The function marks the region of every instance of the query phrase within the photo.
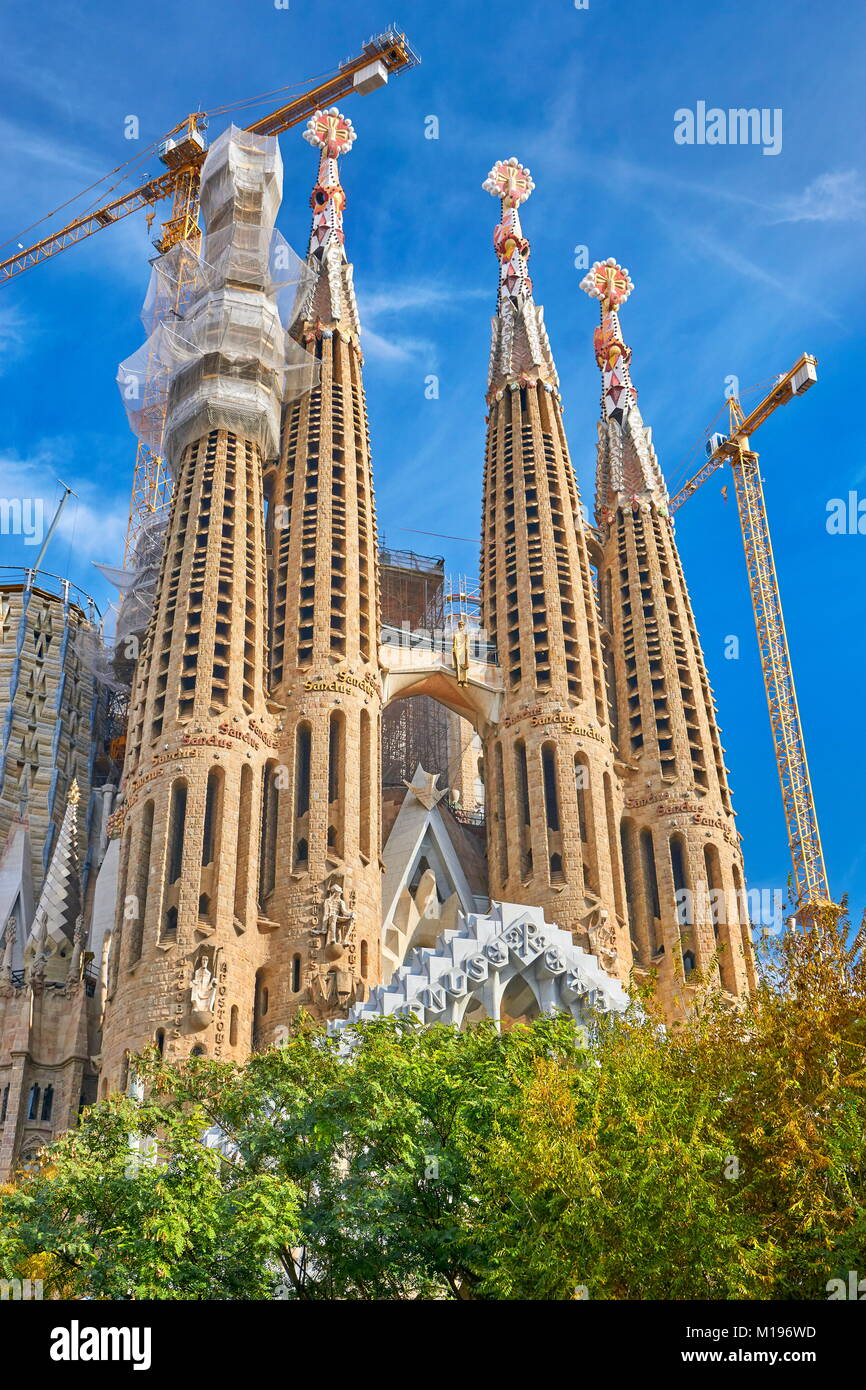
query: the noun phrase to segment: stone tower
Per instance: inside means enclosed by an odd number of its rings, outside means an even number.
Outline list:
[[[596,514],[603,550],[600,590],[604,622],[612,635],[617,741],[623,765],[625,804],[621,827],[634,958],[639,966],[658,969],[660,1000],[674,1014],[689,995],[681,988],[694,969],[719,972],[724,989],[739,996],[753,984],[752,950],[743,905],[743,864],[711,689],[667,507],[667,493],[648,427],[643,424],[630,374],[631,351],[622,340],[618,310],[634,288],[628,274],[612,260],[594,264],[581,287],[601,304],[601,324],[595,331],[595,356],[602,373],[602,417],[599,427]]]
[[[484,485],[482,557],[482,621],[498,651],[505,689],[499,726],[487,736],[484,753],[491,897],[545,908],[545,916],[604,954],[605,964],[629,964],[625,893],[619,846],[620,801],[610,725],[597,601],[579,493],[563,428],[559,384],[540,306],[535,305],[527,265],[530,248],[520,226],[519,208],[535,187],[527,171],[514,159],[496,163],[483,187],[501,200],[501,220],[494,233],[494,248],[500,264],[498,311],[494,319],[487,400],[489,407]]]
[[[70,582],[24,570],[21,581],[0,584],[0,709],[4,712],[0,732],[0,858],[15,828],[25,821],[29,830],[30,872],[36,893],[42,884],[66,810],[68,790],[74,780],[79,785],[84,813],[78,823],[78,848],[83,862],[87,843],[88,814],[96,753],[105,721],[106,698],[94,676],[93,655],[101,643],[94,601],[80,594]],[[0,910],[6,907],[0,888]]]
[[[201,196],[207,243],[183,327],[165,350],[171,372],[166,441],[174,478],[171,512],[155,603],[133,691],[125,771],[117,916],[111,949],[102,1053],[101,1092],[126,1086],[126,1057],[154,1041],[172,1057],[200,1052],[244,1061],[252,1041],[255,975],[262,959],[260,861],[262,812],[277,741],[267,699],[266,578],[262,465],[277,454],[280,411],[285,385],[285,341],[269,267],[271,236],[281,191],[282,171],[277,141],[231,128],[210,148],[203,170]]]
[[[31,1163],[42,1146],[75,1125],[81,1106],[96,1098],[96,1076],[91,1060],[96,1048],[98,1018],[94,971],[88,966],[80,889],[79,823],[79,786],[74,780],[68,789],[66,809],[29,931],[21,932],[15,915],[4,923],[0,956],[0,1182],[9,1180],[20,1163]]]
[[[379,619],[378,548],[358,312],[343,231],[344,192],[339,179],[339,158],[349,152],[356,135],[350,121],[333,108],[314,115],[304,136],[320,153],[318,179],[311,196],[312,226],[307,261],[314,275],[291,331],[317,368],[317,385],[285,411],[279,460],[268,474],[271,623],[270,693],[281,708],[280,748],[274,753],[275,791],[265,806],[264,908],[273,926],[269,961],[258,982],[257,1042],[265,1046],[301,1002],[311,1011],[331,1016],[362,998],[367,984],[378,982],[381,905],[380,804],[381,682],[378,655]]]

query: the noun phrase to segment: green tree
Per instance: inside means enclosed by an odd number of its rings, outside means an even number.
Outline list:
[[[848,944],[846,919],[829,913],[807,929],[789,932],[767,952],[761,987],[747,1006],[733,1010],[708,986],[687,1025],[665,1032],[649,1014],[600,1020],[589,1048],[568,1017],[545,1018],[499,1033],[489,1022],[464,1031],[387,1018],[357,1029],[351,1049],[299,1018],[285,1046],[254,1056],[244,1069],[202,1058],[174,1065],[151,1053],[136,1062],[148,1100],[114,1097],[86,1111],[79,1128],[48,1149],[43,1166],[0,1195],[0,1274],[25,1269],[35,1258],[48,1285],[72,1297],[272,1298],[279,1284],[294,1299],[515,1299],[626,1298],[824,1298],[827,1279],[866,1269],[862,1136],[866,1125],[866,987],[862,931]],[[200,1136],[218,1126],[223,1147],[206,1147]]]

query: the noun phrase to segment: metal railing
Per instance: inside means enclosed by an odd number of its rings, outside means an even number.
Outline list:
[[[384,624],[380,633],[380,644],[388,646],[395,646],[408,650],[424,651],[445,658],[449,663],[452,659],[452,648],[453,632],[439,629],[413,629]],[[471,660],[498,666],[498,656],[495,646],[484,638],[479,629],[466,629],[469,642],[469,656]]]

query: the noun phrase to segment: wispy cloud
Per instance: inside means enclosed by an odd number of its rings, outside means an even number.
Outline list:
[[[2,374],[10,362],[21,357],[32,337],[33,330],[31,322],[14,306],[0,306],[0,374]]]
[[[77,496],[70,497],[61,516],[55,536],[75,545],[78,561],[114,556],[122,550],[127,522],[126,506],[122,495],[111,494],[94,482],[75,476],[68,476],[69,450],[55,442],[45,442],[31,455],[26,457],[10,452],[0,454],[0,475],[4,497],[40,501],[46,528],[53,516],[61,493],[57,480],[57,472],[64,472],[63,481],[75,490]],[[50,550],[45,562],[46,568],[52,569]],[[32,553],[25,557],[32,562]]]
[[[430,339],[408,337],[401,335],[386,336],[375,331],[368,326],[362,331],[362,345],[366,357],[392,363],[404,363],[424,361],[432,365],[436,357],[436,344]]]
[[[775,223],[792,222],[839,222],[862,221],[866,215],[866,189],[862,176],[855,170],[822,173],[816,178],[800,193],[786,198],[780,201],[777,214],[770,219]]]
[[[450,287],[420,281],[396,284],[380,290],[371,290],[359,295],[359,310],[363,326],[362,340],[365,352],[370,358],[393,363],[422,362],[431,369],[435,369],[438,352],[437,345],[431,337],[415,332],[420,316],[432,317],[457,313],[467,301],[490,297],[490,289]],[[401,321],[392,325],[395,315],[402,315]]]

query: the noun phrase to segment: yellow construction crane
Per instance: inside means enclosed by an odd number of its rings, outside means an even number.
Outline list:
[[[777,408],[808,390],[817,379],[817,359],[804,353],[788,372],[778,378],[767,394],[747,416],[735,394],[728,399],[729,435],[712,434],[707,442],[707,462],[671,499],[669,507],[672,514],[727,460],[732,467],[750,589],[794,873],[797,909],[802,918],[813,917],[818,909],[833,907],[824,861],[778,585],[757,453],[750,446],[750,436]]]
[[[228,106],[211,111],[192,113],[174,127],[157,147],[158,155],[167,168],[165,173],[106,203],[0,263],[0,282],[8,280],[144,207],[155,208],[164,198],[172,197],[171,215],[162,225],[162,235],[153,241],[161,255],[183,241],[196,253],[200,247],[199,206],[200,176],[206,153],[205,129],[209,118],[234,109]],[[276,135],[353,92],[364,94],[386,84],[390,75],[417,66],[420,61],[403,34],[392,28],[366,41],[358,55],[343,62],[336,71],[245,129],[260,135]],[[124,562],[130,562],[145,518],[168,504],[170,484],[162,455],[140,441],[135,462]],[[145,409],[157,427],[151,434],[160,438],[159,422],[165,419],[165,395],[161,381],[149,379],[145,384]],[[162,306],[162,311],[176,318],[181,312],[189,283],[181,273],[172,288],[172,302]],[[235,108],[254,104],[250,101],[233,104]],[[148,212],[148,227],[155,213]]]

